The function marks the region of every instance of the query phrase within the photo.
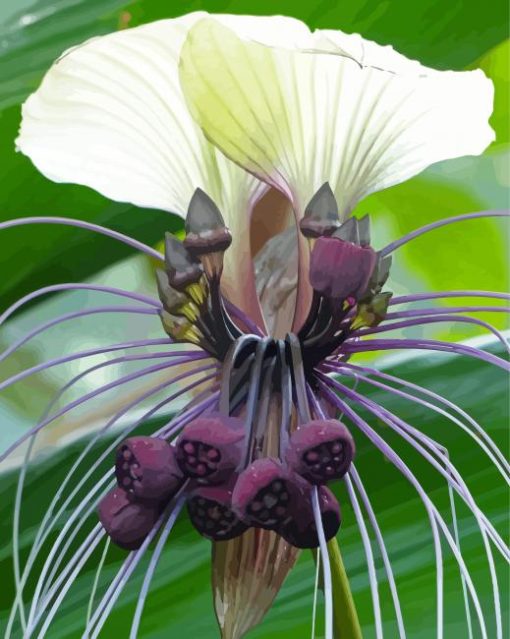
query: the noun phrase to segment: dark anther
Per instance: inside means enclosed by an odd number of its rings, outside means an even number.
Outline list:
[[[349,242],[353,244],[360,245],[360,237],[358,219],[351,217],[345,222],[333,233],[333,237]]]
[[[180,241],[169,233],[165,233],[165,264],[170,285],[179,291],[184,290],[189,286],[198,282],[201,277],[203,272],[202,265],[197,261],[190,254]]]
[[[219,251],[224,251],[231,245],[232,237],[216,204],[205,192],[197,187],[190,201],[185,224],[187,234],[183,244],[189,252],[196,256]]]
[[[115,488],[106,495],[100,502],[98,508],[99,518],[105,530],[113,542],[124,549],[133,550],[139,548],[157,521],[161,510],[161,503],[152,501],[132,501],[126,492],[119,488]]]
[[[348,470],[354,456],[355,448],[353,439],[346,427],[341,423],[335,420],[316,420],[303,425],[292,434],[286,456],[289,467],[313,484],[323,484],[329,481],[342,478]]]
[[[305,210],[304,216],[300,222],[300,229],[303,235],[308,238],[317,238],[323,236],[331,235],[340,225],[338,214],[338,206],[333,192],[328,182],[325,182],[311,199]]]
[[[293,516],[291,520],[284,525],[278,532],[283,537],[291,544],[299,548],[317,548],[319,545],[319,539],[312,505],[311,490],[307,500],[303,500],[293,512]],[[319,503],[324,534],[327,541],[333,538],[337,533],[340,527],[341,521],[341,514],[338,502],[332,492],[325,485],[318,488]]]
[[[371,242],[370,229],[370,219],[368,214],[358,220],[358,226],[359,242],[362,247],[370,246]]]
[[[221,483],[227,480],[240,463],[244,445],[244,426],[242,421],[232,417],[228,417],[218,414],[212,414],[195,420],[184,428],[176,444],[177,460],[181,469],[185,475],[204,483]]]
[[[156,279],[159,296],[165,310],[171,314],[179,313],[189,302],[188,297],[183,293],[178,291],[170,286],[167,273],[160,269],[156,269]]]
[[[188,498],[187,505],[190,520],[200,534],[209,539],[217,541],[225,541],[238,536],[247,530],[247,526],[242,522],[233,511],[231,506],[232,494],[231,488],[223,486],[200,486],[193,491]]]
[[[271,458],[264,458],[255,461],[240,474],[233,492],[232,503],[233,509],[242,521],[248,525],[274,530],[284,525],[291,515],[291,503],[299,503],[306,493],[305,482],[293,473],[288,472],[278,460]]]
[[[153,437],[140,436],[127,439],[120,446],[117,451],[115,471],[119,487],[139,499],[158,500],[168,499],[179,490],[183,481],[183,476],[176,461],[175,449],[164,440]]]

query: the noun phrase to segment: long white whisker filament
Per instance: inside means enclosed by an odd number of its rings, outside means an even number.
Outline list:
[[[153,576],[166,542],[184,503],[184,497],[181,497],[178,501],[174,510],[168,519],[164,526],[153,553],[147,570],[144,579],[137,602],[136,608],[130,633],[130,639],[137,639],[139,627],[146,599]]]
[[[321,552],[321,556],[323,572],[325,607],[325,639],[333,639],[333,601],[332,584],[331,569],[328,550],[323,527],[317,487],[313,487],[312,492],[312,501],[315,523],[317,530]]]
[[[98,564],[95,574],[94,581],[91,590],[87,607],[86,620],[86,625],[88,624],[92,613],[94,602],[98,587],[101,574],[104,567],[107,555],[110,547],[111,541],[110,537],[107,536],[101,557]]]
[[[372,548],[370,539],[364,519],[349,473],[344,477],[349,497],[352,505],[356,520],[361,536],[365,554],[372,600],[372,605],[374,613],[376,639],[383,639],[383,632],[380,601],[379,597],[377,576]]]
[[[86,498],[81,500],[80,506],[74,509],[72,514],[67,520],[62,530],[54,543],[41,572],[31,606],[37,606],[39,595],[47,572],[51,565],[51,572],[48,579],[50,583],[65,555],[67,549],[80,529],[80,525],[76,526],[69,535],[69,531],[79,513],[90,501],[94,494],[100,491],[103,485],[113,474],[113,470],[110,470],[97,482],[88,494]],[[65,508],[89,476],[91,476],[104,458],[125,438],[128,433],[136,428],[140,423],[149,418],[162,407],[187,390],[190,386],[188,385],[173,395],[159,402],[126,430],[109,446],[87,471],[66,501],[61,507],[59,513],[65,512]],[[55,555],[60,545],[65,539],[65,545],[55,561]],[[104,428],[110,427],[121,415],[117,414]],[[180,376],[179,379],[193,375],[202,371],[193,371]],[[121,414],[125,413],[136,403],[141,400],[137,400],[123,410]],[[85,523],[87,514],[81,518],[81,524]],[[45,531],[45,538],[49,534],[51,527]],[[207,380],[207,376],[197,382],[201,383]],[[96,507],[93,502],[91,508]],[[76,462],[73,468],[77,468]],[[159,386],[164,387],[164,383]],[[162,389],[158,386],[157,390]],[[67,477],[71,476],[70,472]]]
[[[313,601],[312,614],[312,618],[311,639],[315,639],[316,633],[316,627],[317,607],[319,584],[319,580],[321,560],[321,553],[320,546],[317,550],[316,559],[316,564],[314,584]]]
[[[319,382],[321,389],[333,404],[344,410],[349,420],[353,422],[401,472],[406,479],[415,487],[429,515],[435,539],[436,541],[437,524],[441,529],[442,533],[454,555],[460,570],[464,575],[477,615],[483,639],[488,639],[487,630],[479,598],[470,575],[463,558],[444,520],[413,473],[396,452],[373,430],[366,421],[350,408],[348,404],[339,397],[323,382]],[[440,614],[442,620],[443,608],[442,596],[440,601],[438,595],[438,637],[443,637],[443,629],[439,622]],[[440,552],[440,540],[437,538],[436,547]],[[326,378],[329,382],[333,381]]]
[[[349,474],[352,482],[358,491],[366,510],[377,540],[385,568],[395,610],[398,629],[400,638],[405,639],[406,635],[400,602],[393,572],[391,564],[383,537],[374,511],[366,490],[355,466],[351,464]]]

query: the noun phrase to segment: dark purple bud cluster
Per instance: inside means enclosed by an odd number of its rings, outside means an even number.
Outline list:
[[[347,471],[354,455],[354,444],[350,434],[343,424],[334,420],[313,421],[300,427],[292,436],[283,460],[268,457],[257,459],[243,469],[242,460],[246,448],[244,424],[241,420],[216,413],[195,420],[184,428],[174,447],[163,440],[149,437],[134,437],[126,440],[118,449],[116,464],[117,487],[102,500],[99,507],[100,520],[113,541],[122,547],[132,549],[139,547],[156,522],[164,507],[187,480],[187,508],[191,522],[200,534],[214,541],[230,540],[252,527],[274,530],[295,546],[305,548],[317,547],[319,542],[312,505],[312,491],[317,485],[322,521],[326,539],[332,538],[339,529],[341,518],[339,505],[333,494],[325,485],[329,481],[342,478]]]
[[[326,182],[315,194],[310,201],[300,222],[301,233],[309,240],[310,254],[309,280],[313,290],[312,302],[307,317],[298,334],[300,341],[305,372],[314,387],[313,370],[322,361],[339,351],[340,347],[359,329],[376,326],[385,319],[392,294],[382,290],[390,274],[391,256],[375,251],[371,245],[369,215],[359,218],[351,217],[340,223],[335,195]]]

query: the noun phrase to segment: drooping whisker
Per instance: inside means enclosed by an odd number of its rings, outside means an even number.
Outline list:
[[[133,238],[121,233],[96,224],[90,223],[80,220],[70,218],[46,216],[18,218],[0,223],[0,230],[26,225],[35,224],[51,224],[72,226],[101,234],[121,242],[157,260],[163,261],[164,257],[161,253],[153,249],[149,246]]]
[[[333,392],[330,387],[331,380],[327,378],[327,384],[320,379],[319,384],[320,388],[330,403],[344,412],[351,422],[359,428],[369,439],[393,464],[414,487],[418,493],[428,514],[432,529],[436,554],[436,562],[438,574],[438,586],[442,585],[442,555],[437,526],[440,528],[458,564],[459,568],[465,579],[478,619],[483,639],[488,639],[488,635],[481,605],[469,571],[459,550],[444,520],[420,483],[409,468],[395,451],[344,401]],[[437,636],[443,638],[442,607],[442,595],[439,594],[440,588],[438,588],[438,623]]]
[[[29,460],[31,456],[37,435],[32,436],[21,467],[17,485],[13,518],[13,562],[15,583],[17,595],[15,605],[19,602],[20,619],[23,629],[25,628],[24,612],[20,587],[20,575],[18,542],[19,526],[19,520],[24,481]],[[49,403],[42,415],[39,421],[43,421],[50,413],[52,409],[57,403],[66,391],[84,377],[97,370],[115,363],[111,361],[102,362],[86,369],[74,377],[60,389]],[[168,344],[169,338],[162,339],[150,339],[119,343],[110,346],[95,350],[96,353],[102,353],[134,348]],[[48,510],[41,524],[42,527],[47,518],[51,514]]]
[[[93,613],[84,631],[83,638],[92,639],[96,639],[117,600],[130,577],[144,555],[149,545],[161,528],[163,523],[167,518],[170,523],[168,533],[169,533],[175,522],[182,508],[184,501],[182,497],[177,497],[170,505],[161,516],[138,550],[130,553]]]
[[[419,228],[405,235],[384,247],[379,253],[383,256],[386,256],[410,241],[426,233],[450,224],[479,218],[498,217],[506,217],[510,216],[510,212],[506,210],[488,210],[455,216],[441,219]]]
[[[438,444],[422,433],[386,409],[335,380],[329,379],[319,373],[320,378],[324,381],[328,379],[329,385],[350,399],[365,408],[395,431],[424,457],[447,481],[467,505],[478,523],[481,531],[487,532],[497,548],[503,556],[510,562],[510,550],[505,545],[501,537],[476,504],[467,486],[458,471],[448,458],[442,457],[444,468],[428,453],[424,446],[436,448]]]
[[[77,518],[109,478],[113,475],[113,471],[109,470],[96,483],[86,497],[82,499],[79,506],[74,509],[53,545],[38,579],[38,591],[42,588],[47,572],[51,565],[52,571],[48,579],[49,583],[57,570],[74,538],[78,533],[80,526],[72,527]],[[93,463],[75,486],[52,520],[57,521],[82,487],[125,437],[153,415],[164,406],[192,388],[211,379],[215,375],[210,375],[201,378],[193,383],[184,387],[169,397],[159,402],[120,434],[102,453]],[[94,445],[119,418],[149,396],[165,388],[166,382],[152,389],[125,407],[111,419],[103,429],[97,433],[77,459],[57,492],[48,510],[51,513],[67,485],[79,467],[81,462]],[[175,377],[175,382],[213,368],[211,365]],[[40,528],[42,539],[36,540],[39,550],[53,527],[50,525],[45,528]],[[65,539],[65,544],[58,559],[54,560],[55,553]],[[38,595],[34,595],[34,601],[37,601]],[[86,515],[82,520],[82,525],[86,520]],[[91,508],[95,508],[95,502]],[[99,497],[94,501],[98,502]]]
[[[389,302],[389,306],[422,301],[429,301],[435,299],[443,299],[464,298],[473,297],[499,299],[507,301],[510,301],[510,294],[502,292],[498,292],[477,290],[457,290],[453,291],[445,291],[422,293],[398,296],[392,298]]]
[[[506,371],[510,371],[510,364],[501,358],[476,348],[462,344],[426,339],[390,339],[386,340],[374,339],[361,342],[359,341],[353,343],[345,342],[342,349],[345,353],[352,353],[385,350],[429,350],[470,356],[487,362],[501,368]]]
[[[339,373],[349,370],[355,371],[397,384],[426,396],[455,412],[471,426],[475,433],[464,423],[447,411],[437,407],[436,405],[404,392],[389,386],[385,386],[385,390],[420,404],[446,417],[461,428],[481,447],[491,460],[507,483],[510,481],[510,465],[494,441],[474,418],[453,402],[426,388],[403,379],[380,371],[370,367],[362,366],[346,362],[339,364],[334,364],[327,362],[324,366]],[[363,380],[371,384],[373,380],[369,376]]]
[[[105,490],[111,489],[115,483],[113,472],[109,472],[105,477],[101,478],[83,501],[79,508],[75,509],[69,518],[49,551],[38,577],[29,612],[28,623],[29,628],[50,603],[53,597],[62,583],[73,568],[76,552],[68,557],[62,571],[58,574],[59,569],[73,543],[86,525],[96,508],[100,498]]]
[[[406,635],[400,601],[391,564],[382,533],[380,528],[374,511],[366,490],[359,474],[353,463],[352,463],[348,474],[352,481],[353,487],[355,487],[359,494],[367,513],[379,547],[388,581],[395,611],[399,635],[400,639],[405,639]]]
[[[56,593],[57,597],[52,606],[38,635],[38,639],[43,639],[50,624],[61,602],[77,576],[87,561],[93,553],[105,535],[99,522],[88,535],[77,550],[66,566],[67,573],[60,583],[56,584],[51,594],[52,598]],[[28,624],[24,636],[27,639],[31,638],[46,609],[42,608],[33,618]]]
[[[0,353],[0,362],[4,360],[19,348],[34,337],[48,329],[66,321],[96,314],[121,313],[147,315],[156,317],[158,313],[158,309],[154,308],[134,307],[124,306],[103,306],[64,314],[40,325],[35,328],[18,340],[12,343],[10,347]]]
[[[145,603],[152,579],[168,537],[175,523],[184,503],[184,497],[181,497],[176,504],[175,508],[164,525],[148,566],[139,595],[130,632],[129,639],[137,639],[138,635],[138,631]]]
[[[322,520],[318,492],[318,488],[313,486],[312,493],[312,503],[314,518],[319,540],[320,554],[322,563],[323,577],[323,585],[325,604],[325,639],[333,639],[333,593],[330,560]]]
[[[148,296],[112,287],[95,284],[77,283],[65,283],[46,286],[33,291],[19,299],[4,311],[0,316],[0,326],[17,310],[29,302],[40,297],[50,293],[81,290],[86,290],[100,292],[122,297],[140,302],[157,308],[161,308],[161,303],[157,300]]]
[[[369,582],[372,599],[372,606],[374,614],[376,639],[383,639],[383,632],[381,611],[376,570],[371,542],[364,519],[353,484],[348,472],[345,477],[345,483],[356,521],[362,540],[368,571]]]
[[[21,593],[37,554],[51,531],[52,526],[47,526],[55,508],[67,485],[88,452],[99,438],[126,412],[151,395],[164,389],[169,382],[165,382],[149,390],[111,418],[105,427],[96,433],[77,459],[59,488],[47,510],[41,523],[25,566],[23,577],[17,580],[17,596],[10,616],[13,617],[16,607],[21,599]],[[138,427],[143,421],[157,410],[175,399],[181,395],[213,378],[214,375],[203,377],[180,389],[175,393],[168,397],[126,429],[88,469],[53,518],[55,522],[63,513],[73,498],[106,457],[127,434]],[[55,543],[54,548],[57,548],[61,538],[65,538],[66,532],[88,502],[87,500],[83,500],[67,521],[59,539]],[[99,490],[111,474],[111,470],[102,479],[97,481],[92,491],[88,496],[88,501]],[[178,377],[177,381],[197,374],[203,370],[213,368],[214,364],[195,370],[189,371]],[[20,505],[22,484],[18,483],[19,497],[15,502]],[[14,534],[17,542],[18,523],[16,524]],[[15,521],[19,522],[19,509],[15,514]],[[23,479],[26,469],[26,463],[23,468]],[[174,365],[182,362],[177,361]]]
[[[363,337],[369,335],[384,333],[395,330],[415,326],[425,326],[436,323],[453,322],[470,324],[480,326],[491,332],[503,346],[508,353],[510,353],[510,346],[508,341],[503,334],[492,325],[480,319],[454,315],[450,315],[446,313],[435,316],[416,317],[413,319],[408,319],[398,322],[393,322],[389,324],[384,324],[376,327],[363,329],[352,332],[352,337]],[[385,319],[393,319],[397,314],[392,314],[393,317]]]
[[[88,357],[97,355],[111,350],[111,348],[106,349],[91,349],[70,355],[52,359],[18,373],[12,376],[0,383],[0,391],[4,390],[13,384],[23,380],[32,375],[46,370],[52,367],[65,363]],[[106,364],[111,365],[121,363],[135,361],[140,361],[154,359],[168,359],[181,356],[192,356],[197,354],[196,350],[190,351],[167,351],[155,352],[132,355],[125,355],[121,357],[111,360]]]
[[[175,365],[175,362],[165,363],[153,365],[141,370],[122,377],[93,391],[92,391],[68,404],[51,416],[46,418],[24,434],[13,443],[0,455],[0,462],[4,461],[9,455],[25,441],[37,433],[49,424],[78,406],[95,397],[112,389],[134,380],[139,379],[149,374],[167,369]],[[202,354],[198,354],[196,358],[201,358],[206,357]]]
[[[390,312],[386,314],[385,319],[397,319],[414,317],[418,316],[437,315],[445,314],[491,312],[510,313],[510,307],[502,306],[457,306],[429,307]]]
[[[367,409],[393,429],[409,443],[430,463],[440,472],[447,481],[449,488],[453,489],[463,500],[470,509],[477,522],[485,548],[492,582],[497,632],[498,639],[502,637],[502,630],[501,607],[497,575],[491,547],[488,540],[488,535],[503,556],[510,562],[510,551],[504,547],[504,542],[484,515],[479,509],[462,477],[450,460],[447,449],[411,426],[391,412],[359,395],[352,393],[351,398]],[[425,448],[431,450],[441,461],[444,466],[444,471],[427,452]],[[456,531],[456,542],[459,546],[458,535]],[[454,506],[452,501],[452,512],[454,515]]]
[[[86,622],[86,626],[88,624],[91,616],[97,591],[99,584],[100,577],[105,564],[107,555],[110,547],[111,541],[110,537],[107,536],[105,542],[104,549],[98,564],[90,593],[88,606],[87,607]]]

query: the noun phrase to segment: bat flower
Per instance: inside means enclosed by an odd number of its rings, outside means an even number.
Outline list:
[[[386,338],[385,332],[434,322],[465,321],[484,327],[506,342],[492,326],[468,315],[491,306],[433,307],[401,310],[402,304],[466,296],[508,301],[506,294],[475,291],[425,292],[395,298],[387,287],[393,253],[402,245],[441,226],[476,217],[505,214],[489,211],[440,220],[381,247],[371,235],[369,217],[351,217],[354,206],[367,195],[408,179],[436,161],[482,153],[494,136],[489,124],[494,89],[481,71],[436,71],[356,35],[326,30],[311,32],[303,23],[286,17],[248,17],[195,13],[95,38],[62,54],[24,105],[17,146],[49,180],[84,184],[115,200],[179,214],[185,219],[185,238],[166,235],[164,254],[116,231],[78,220],[46,217],[25,218],[1,223],[0,230],[25,224],[64,224],[105,235],[154,258],[159,299],[97,285],[61,284],[34,291],[3,312],[2,322],[23,304],[48,292],[87,287],[137,303],[114,311],[150,315],[160,324],[162,336],[59,357],[18,373],[1,384],[0,389],[57,364],[100,353],[159,346],[156,352],[122,355],[122,361],[156,361],[63,405],[56,401],[79,377],[67,382],[36,425],[2,455],[2,460],[23,442],[30,442],[18,487],[15,533],[16,542],[24,476],[37,433],[85,403],[101,402],[102,393],[134,381],[144,386],[139,396],[122,395],[122,407],[87,443],[48,507],[24,566],[15,550],[16,595],[5,636],[45,637],[86,562],[95,561],[100,574],[110,541],[130,551],[102,594],[93,590],[82,636],[96,638],[143,557],[150,554],[129,635],[136,638],[155,569],[183,505],[196,531],[212,541],[212,581],[217,619],[224,639],[240,639],[262,620],[303,548],[313,548],[322,567],[325,608],[325,637],[361,637],[360,626],[336,541],[342,542],[339,498],[342,481],[353,508],[342,513],[358,523],[365,548],[377,638],[382,637],[382,617],[373,555],[362,509],[367,513],[386,569],[400,639],[405,637],[405,619],[380,527],[356,465],[355,442],[368,439],[419,493],[430,522],[437,562],[437,637],[443,636],[442,551],[448,547],[458,564],[470,615],[485,637],[503,637],[495,554],[507,560],[510,553],[494,525],[476,503],[445,448],[419,429],[358,390],[358,381],[437,412],[470,434],[508,481],[508,465],[483,428],[457,406],[429,390],[355,361],[359,353],[401,349],[434,350],[474,357],[508,371],[507,361],[471,346],[428,339]],[[458,539],[413,471],[386,438],[393,431],[431,465],[469,510],[482,537],[495,595],[490,616],[463,558]],[[173,419],[148,436],[139,430],[150,417],[185,393],[194,395]],[[127,426],[123,416],[173,383],[181,386]],[[36,327],[23,341],[60,322],[92,312],[84,308]],[[258,250],[267,257],[265,271],[252,257]],[[161,383],[146,385],[148,375],[165,374]],[[118,425],[114,442],[95,450]],[[92,311],[110,313],[107,306]]]

